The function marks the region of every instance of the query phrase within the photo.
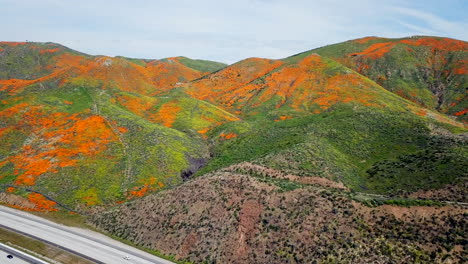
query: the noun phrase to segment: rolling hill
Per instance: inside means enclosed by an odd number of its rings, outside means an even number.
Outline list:
[[[0,191],[0,201],[23,210],[55,211],[59,205],[91,215],[88,222],[99,229],[143,246],[195,262],[263,263],[342,262],[463,262],[464,221],[468,172],[468,136],[466,124],[466,41],[429,37],[394,39],[369,37],[315,49],[280,60],[249,58],[230,65],[215,62],[178,57],[155,60],[86,55],[54,43],[30,43],[0,42]]]
[[[0,64],[7,70],[2,72],[0,113],[2,125],[1,132],[2,142],[1,183],[20,188],[29,188],[55,198],[65,204],[74,205],[80,204],[91,205],[113,203],[143,195],[148,190],[156,190],[182,182],[180,173],[201,162],[209,156],[201,136],[193,137],[171,128],[173,121],[180,129],[188,125],[196,135],[198,131],[216,124],[234,120],[236,117],[207,103],[188,98],[177,97],[173,99],[152,97],[148,94],[158,94],[170,89],[177,83],[200,77],[203,73],[179,63],[176,58],[148,62],[143,66],[122,58],[95,57],[79,53],[56,44],[22,43],[1,43],[2,55]],[[22,193],[22,189],[13,192]]]
[[[334,59],[366,76],[381,85],[388,90],[429,109],[434,109],[443,113],[455,116],[466,123],[468,117],[467,113],[468,101],[466,90],[468,83],[467,74],[468,44],[463,41],[447,38],[420,36],[406,38],[394,39],[371,37],[362,38],[319,48],[290,57],[288,60],[297,60],[314,52]]]

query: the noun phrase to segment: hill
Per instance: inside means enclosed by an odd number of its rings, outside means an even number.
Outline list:
[[[442,207],[416,206],[408,208],[389,205],[369,208],[351,199],[343,190],[326,188],[320,185],[289,183],[266,176],[258,176],[253,169],[250,173],[235,171],[220,171],[197,178],[171,190],[142,198],[95,216],[90,220],[97,228],[134,242],[138,245],[159,250],[164,253],[196,263],[341,263],[462,263],[464,259],[462,246],[466,229],[464,222],[464,209],[447,206]]]
[[[179,82],[201,77],[203,73],[189,68],[173,59],[147,62],[144,67],[122,58],[95,57],[79,53],[54,43],[1,43],[0,65],[5,69],[0,81],[1,153],[0,184],[11,186],[8,191],[18,194],[24,194],[24,188],[40,192],[70,206],[107,204],[142,196],[147,190],[155,190],[182,183],[181,172],[195,170],[210,156],[201,136],[196,131],[221,123],[236,119],[236,117],[207,103],[184,97],[149,97],[148,94],[158,94],[169,90]],[[182,129],[192,129],[191,136],[171,128],[174,121],[176,127]]]
[[[468,84],[467,72],[468,48],[468,43],[464,41],[446,38],[419,36],[395,39],[368,37],[327,46],[299,54],[285,60],[298,60],[312,53],[317,53],[332,58],[377,82],[388,90],[429,109],[434,109],[443,113],[455,116],[460,120],[467,122],[468,118],[467,112],[468,104],[465,88]]]
[[[180,57],[152,60],[87,55],[53,43],[0,43],[0,89],[0,191],[0,202],[25,210],[54,211],[61,205],[70,210],[91,215],[88,222],[101,230],[151,249],[194,262],[262,263],[343,262],[361,263],[378,262],[444,262],[463,263],[468,169],[468,137],[464,114],[456,114],[466,101],[461,95],[466,83],[464,42],[449,39],[420,37],[395,40],[375,38],[360,39],[317,49],[280,60],[251,58],[229,65]],[[417,93],[412,97],[402,96],[399,90]],[[376,76],[390,72],[384,81]],[[428,62],[438,55],[440,60]]]
[[[208,136],[218,141],[212,148],[214,156],[199,174],[240,162],[248,161],[304,176],[320,176],[345,183],[348,187],[361,191],[399,194],[410,191],[438,188],[446,184],[462,184],[467,174],[466,151],[458,152],[466,147],[466,137],[453,135],[450,131],[464,131],[463,125],[435,112],[423,108],[384,89],[379,85],[333,60],[314,54],[299,59],[279,61],[260,59],[248,59],[192,82],[186,88],[188,94],[211,102],[242,117],[242,121],[227,123],[208,132]],[[452,168],[455,173],[448,173]]]

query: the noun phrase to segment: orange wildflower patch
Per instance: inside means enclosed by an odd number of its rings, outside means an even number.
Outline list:
[[[238,135],[232,132],[226,134],[225,133],[221,133],[220,136],[220,138],[223,138],[227,140],[227,139],[231,139],[237,137]]]
[[[221,70],[202,79],[192,83],[190,89],[187,90],[187,93],[198,99],[206,100],[218,103],[221,99],[221,105],[227,108],[231,108],[236,101],[237,98],[241,98],[245,96],[245,91],[238,90],[243,86],[277,68],[284,64],[282,61],[256,58],[250,58],[237,63]]]
[[[375,96],[373,94],[369,89],[371,85],[363,81],[363,80],[359,75],[353,74],[347,74],[343,75],[337,75],[329,78],[326,86],[322,91],[316,91],[319,97],[312,101],[318,104],[323,109],[327,109],[332,105],[341,102],[346,103],[350,102],[354,102],[362,104],[366,106],[372,106],[377,107],[379,105],[372,102]],[[354,92],[357,88],[361,89],[360,93]]]
[[[64,69],[62,69],[40,78],[32,80],[14,79],[4,80],[0,80],[0,91],[8,91],[10,95],[16,94],[21,89],[25,87],[36,83],[41,82],[54,78],[58,77],[61,74],[65,72],[68,68]]]
[[[118,140],[103,118],[99,116],[91,116],[84,118],[79,118],[76,114],[56,113],[47,115],[41,111],[40,107],[28,107],[27,111],[25,110],[21,113],[17,111],[9,111],[7,115],[14,113],[21,114],[21,118],[11,129],[27,131],[31,135],[29,144],[24,146],[14,155],[7,157],[6,160],[14,165],[14,175],[18,175],[14,184],[23,185],[34,185],[38,177],[45,173],[56,173],[59,168],[76,165],[81,157],[87,157],[95,155],[105,150],[107,143]],[[8,109],[0,113],[0,116],[5,113]]]
[[[279,118],[274,120],[275,122],[289,119],[293,118],[290,116],[280,116]]]
[[[1,40],[0,45],[6,45],[12,47],[18,46],[20,45],[24,45],[28,43],[24,42],[12,42],[2,41]]]
[[[148,193],[148,192],[155,191],[164,187],[165,186],[163,182],[158,181],[155,177],[150,177],[152,178],[142,181],[144,182],[143,186],[139,186],[135,187],[130,191],[129,192],[127,196],[127,199],[132,199],[141,197]]]
[[[211,87],[209,93],[216,95],[216,101],[223,106],[229,108],[234,107],[238,109],[247,107],[251,110],[264,104],[265,102],[272,101],[276,102],[275,107],[279,108],[287,105],[298,111],[309,111],[311,104],[317,104],[323,109],[329,108],[330,106],[339,102],[355,102],[369,106],[377,106],[373,103],[375,91],[369,89],[374,86],[359,75],[351,73],[343,73],[333,76],[327,75],[325,69],[330,66],[321,56],[313,54],[298,62],[297,64],[286,65],[277,70],[279,64],[271,63],[270,66],[274,66],[276,70],[270,73],[262,79],[255,81],[251,81],[247,84],[243,84],[242,81],[236,84],[231,84],[231,80],[226,76],[230,72],[226,68],[224,73],[217,73],[206,79],[195,82],[190,92],[203,98],[205,94],[198,94],[199,90],[206,89],[199,85],[202,81],[207,87]],[[238,71],[233,75],[236,77],[244,73]],[[254,115],[256,111],[250,111],[249,114]],[[228,78],[225,83],[223,78]],[[359,88],[359,93],[355,91]]]
[[[16,188],[12,187],[9,187],[5,190],[10,193],[17,191],[16,190]]]
[[[415,46],[426,46],[430,47],[434,49],[445,51],[468,50],[468,43],[463,41],[447,38],[443,38],[421,37],[423,38],[411,39],[405,39],[400,41],[400,43],[402,43]]]
[[[465,109],[461,111],[454,113],[455,116],[460,116],[466,114],[468,112],[468,108],[466,109]]]
[[[28,104],[26,103],[22,103],[15,105],[2,111],[0,111],[0,117],[5,118],[10,118],[15,115],[22,111],[26,111],[25,110],[28,106]]]
[[[184,82],[202,77],[202,73],[187,67],[181,63],[175,58],[164,61],[155,61],[148,63],[144,66],[133,63],[121,58],[115,58],[104,56],[89,58],[81,56],[66,54],[57,55],[54,67],[60,68],[67,67],[72,67],[81,78],[102,84],[103,89],[111,88],[117,88],[123,91],[135,92],[146,95],[152,95],[169,90],[179,82]]]
[[[454,73],[457,74],[461,75],[468,74],[468,69],[466,68],[457,68],[459,69],[456,69],[455,68]]]
[[[370,36],[371,37],[366,37],[358,39],[355,39],[354,42],[362,44],[364,44],[371,40],[378,39],[378,37]]]
[[[351,54],[351,56],[361,55],[372,59],[377,59],[381,57],[391,50],[398,42],[385,42],[383,43],[377,43],[370,46],[368,48],[361,52]]]
[[[454,69],[453,72],[460,75],[468,74],[468,60],[460,60],[458,63],[457,68]]]
[[[59,209],[55,208],[56,204],[56,202],[52,201],[49,200],[42,195],[38,193],[30,193],[28,196],[28,200],[34,203],[35,205],[35,209],[38,211],[59,211],[57,210]]]
[[[174,57],[163,60],[159,60],[153,61],[147,64],[146,70],[150,74],[150,78],[153,85],[159,88],[157,93],[163,92],[168,90],[173,87],[178,86],[182,83],[200,78],[205,74],[190,68],[179,62],[179,58]]]
[[[206,128],[196,131],[201,134],[203,134],[207,133],[210,129],[211,128]]]
[[[31,192],[28,196],[27,199],[23,199],[27,202],[26,203],[14,204],[7,204],[11,207],[26,211],[37,211],[44,212],[55,211],[59,211],[56,207],[56,202],[49,200],[45,197],[42,195],[38,193]]]
[[[72,67],[72,68],[77,70],[78,73],[83,73],[87,69],[85,65],[89,61],[86,57],[78,55],[76,55],[68,53],[63,53],[54,57],[54,63],[50,65],[50,69],[56,68],[61,69],[68,68]]]
[[[60,48],[56,48],[52,49],[46,49],[40,50],[39,54],[40,53],[41,54],[54,53],[60,50],[58,49]]]
[[[350,54],[352,56],[361,55],[368,58],[373,59],[377,59],[381,57],[391,50],[394,46],[400,43],[415,46],[425,46],[429,47],[433,50],[446,51],[468,50],[468,45],[466,42],[447,38],[442,38],[422,37],[415,39],[406,39],[398,41],[377,43],[370,46],[368,48],[361,52]],[[407,47],[407,51],[413,51],[411,48]],[[356,40],[356,42],[361,43],[368,42],[358,42],[361,40]]]
[[[128,131],[129,130],[125,127],[117,127],[117,130],[121,133],[127,133]]]
[[[162,105],[157,114],[154,121],[160,123],[165,126],[168,127],[172,127],[172,126],[176,119],[177,113],[181,110],[183,110],[174,102],[170,102],[163,105]]]
[[[157,103],[157,99],[150,97],[142,97],[122,95],[117,95],[117,101],[122,105],[133,113],[150,121],[154,119],[153,115],[150,111],[151,108]]]
[[[73,103],[73,102],[65,100],[64,99],[64,103],[70,105],[74,104]]]
[[[427,111],[423,109],[420,109],[416,111],[415,114],[421,116],[426,116],[427,115]]]

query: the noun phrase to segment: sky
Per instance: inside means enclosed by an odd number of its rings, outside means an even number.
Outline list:
[[[24,41],[55,42],[88,54],[154,59],[178,56],[232,63],[249,57],[282,58],[304,51],[319,47],[365,36],[398,37],[417,35],[427,35],[449,37],[468,41],[468,0],[263,0],[174,0],[170,1],[120,0],[0,0],[0,41]]]

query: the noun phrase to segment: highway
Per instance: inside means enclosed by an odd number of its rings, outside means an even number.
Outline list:
[[[32,263],[37,264],[48,264],[48,262],[43,261],[35,257],[4,244],[0,243],[0,263],[3,264],[28,264]]]
[[[132,247],[110,238],[102,234],[89,230],[80,228],[64,226],[25,212],[14,209],[8,207],[0,206],[0,227],[19,232],[51,244],[58,246],[63,249],[86,258],[96,263],[123,264],[166,264],[173,263],[169,261]],[[124,259],[127,255],[130,259]]]

